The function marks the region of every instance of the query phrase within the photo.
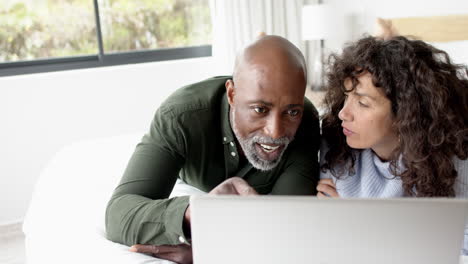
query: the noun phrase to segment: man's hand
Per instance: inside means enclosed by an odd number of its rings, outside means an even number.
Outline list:
[[[239,195],[243,196],[252,195],[259,195],[246,181],[239,177],[233,177],[226,180],[217,186],[209,192],[209,194],[222,195]],[[190,231],[190,225],[191,221],[190,220],[191,216],[190,207],[189,205],[185,212],[184,217],[184,229],[189,235]]]
[[[182,264],[190,264],[193,262],[192,253],[192,247],[186,244],[172,245],[163,245],[159,246],[153,245],[141,245],[137,244],[132,246],[129,250],[133,252],[146,253],[158,258],[168,260]],[[246,181],[239,177],[233,177],[226,180],[213,189],[209,194],[222,195],[239,195],[243,196],[252,195],[259,195]],[[190,205],[186,211],[184,217],[184,228],[189,228],[190,224]]]
[[[243,196],[252,195],[258,195],[258,194],[246,181],[239,177],[233,177],[226,180],[209,192],[209,194],[224,195],[239,195]]]
[[[181,264],[193,264],[192,250],[192,246],[186,244],[172,245],[162,245],[158,246],[154,245],[142,245],[138,244],[134,245],[130,248],[130,251],[134,252],[150,254],[151,255],[158,258],[172,261]]]
[[[336,190],[336,186],[332,179],[321,179],[318,184],[317,187],[318,194],[317,192],[317,197],[321,198],[328,197],[339,197],[339,195]]]

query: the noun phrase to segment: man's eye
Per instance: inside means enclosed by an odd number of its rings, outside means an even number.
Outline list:
[[[258,113],[262,114],[267,112],[267,109],[264,107],[255,107],[254,110]]]
[[[291,116],[297,116],[299,114],[299,110],[295,109],[293,110],[288,110],[288,114]]]

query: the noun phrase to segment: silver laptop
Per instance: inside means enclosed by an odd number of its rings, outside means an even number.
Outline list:
[[[282,196],[264,196],[250,197],[228,196],[192,196],[191,201],[193,255],[195,264],[257,264],[266,263],[271,264],[300,263],[317,264],[458,264],[464,236],[465,221],[468,210],[468,201],[452,199],[318,199],[314,197]]]

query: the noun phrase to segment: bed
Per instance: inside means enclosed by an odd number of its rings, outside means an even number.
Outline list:
[[[446,51],[455,63],[468,65],[468,14],[462,14],[460,15],[432,16],[424,17],[415,17],[393,18],[387,20],[392,22],[391,23],[394,29],[400,35],[408,36],[428,42],[435,46],[435,47]]]

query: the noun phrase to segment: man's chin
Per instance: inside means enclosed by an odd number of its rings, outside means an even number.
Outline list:
[[[262,171],[269,171],[274,169],[280,163],[278,162],[270,162],[262,161],[260,162],[250,162],[255,169]]]

